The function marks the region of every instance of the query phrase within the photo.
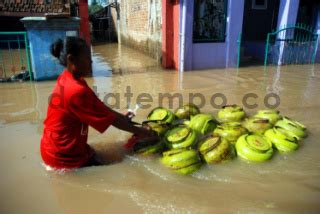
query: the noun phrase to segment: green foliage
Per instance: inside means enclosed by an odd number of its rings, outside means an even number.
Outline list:
[[[89,15],[93,14],[103,8],[100,4],[97,3],[97,0],[92,0],[91,4],[88,9],[89,9]]]
[[[90,6],[94,6],[98,4],[97,1],[98,0],[92,0]]]

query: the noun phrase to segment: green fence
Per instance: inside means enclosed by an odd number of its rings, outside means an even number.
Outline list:
[[[27,77],[29,80],[33,80],[32,72],[30,56],[29,51],[29,45],[26,32],[0,32],[0,78],[5,79],[9,78],[23,72],[28,74]]]
[[[237,40],[237,47],[238,45],[237,50],[237,68],[241,67],[240,66],[241,54],[241,47],[242,33],[240,33]]]
[[[280,29],[270,33],[268,33],[267,38],[265,52],[264,66],[271,64],[275,65],[292,64],[314,64],[317,50],[318,46],[318,35],[314,33],[314,29],[304,24],[299,24],[292,26],[284,26]]]

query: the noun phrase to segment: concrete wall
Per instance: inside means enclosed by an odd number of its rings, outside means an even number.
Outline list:
[[[177,71],[179,68],[179,46],[180,38],[179,40],[180,32],[180,4],[179,0],[170,1],[166,0],[162,0],[162,66],[165,68],[175,68]]]
[[[90,47],[91,45],[90,31],[88,6],[88,1],[86,0],[79,0],[78,2],[79,8],[80,26],[80,37],[81,37],[86,40],[88,46]]]
[[[116,28],[120,33],[120,42],[125,45],[132,47],[152,56],[160,61],[161,55],[161,11],[162,5],[161,0],[117,0],[120,4],[120,25]],[[115,23],[117,23],[117,18],[115,9],[112,9],[112,15]]]
[[[238,48],[237,41],[239,34],[242,30],[243,11],[244,5],[244,0],[236,0],[238,1],[230,0],[228,2],[228,9],[226,31],[226,38],[225,42],[221,43],[193,43],[192,39],[193,35],[193,17],[194,5],[193,1],[188,1],[184,1],[186,8],[186,30],[185,39],[184,64],[185,70],[206,69],[213,68],[236,67],[237,63],[237,52]],[[185,5],[180,5],[182,7]]]

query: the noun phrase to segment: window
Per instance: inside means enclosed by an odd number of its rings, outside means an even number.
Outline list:
[[[227,5],[227,0],[194,0],[194,10],[193,33],[193,43],[204,42],[224,42],[225,40],[226,23]]]
[[[259,10],[266,10],[267,8],[267,0],[252,0],[252,9]]]

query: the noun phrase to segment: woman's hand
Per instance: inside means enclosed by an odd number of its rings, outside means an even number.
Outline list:
[[[113,123],[112,125],[120,129],[125,131],[130,132],[136,135],[141,139],[153,141],[159,140],[159,139],[156,133],[153,131],[152,130],[135,126],[130,121],[132,120],[128,120],[129,116],[120,114],[120,113],[115,112],[116,115],[117,113],[117,118]]]
[[[131,121],[134,116],[135,118],[135,114],[133,112],[129,111],[124,115],[126,117],[128,121]]]

